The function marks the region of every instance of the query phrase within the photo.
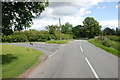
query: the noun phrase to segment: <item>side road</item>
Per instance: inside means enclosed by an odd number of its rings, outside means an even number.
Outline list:
[[[50,55],[60,48],[63,44],[52,44],[41,42],[34,42],[32,43],[2,43],[3,45],[6,44],[11,45],[15,45],[27,47],[35,49],[44,53],[45,53],[45,55],[49,56]]]

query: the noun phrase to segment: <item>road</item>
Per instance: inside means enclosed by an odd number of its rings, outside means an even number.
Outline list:
[[[49,55],[47,60],[37,67],[27,76],[25,77],[30,78],[118,78],[118,58],[115,56],[111,54],[106,52],[103,50],[98,48],[91,44],[86,40],[75,40],[77,41],[72,41],[64,45],[63,45],[57,50]]]

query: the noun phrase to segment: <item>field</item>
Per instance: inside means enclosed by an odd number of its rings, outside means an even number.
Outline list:
[[[19,46],[9,45],[2,45],[2,54],[1,53],[0,55],[2,55],[2,74],[2,78],[16,78],[21,74],[34,65],[38,62],[38,60],[39,56],[43,54],[43,53],[40,52],[36,50],[29,48]]]
[[[91,39],[87,40],[96,46],[103,49],[108,52],[113,54],[119,57],[120,57],[118,53],[120,53],[120,48],[119,47],[120,41],[120,37],[116,36],[99,36],[95,37],[94,39]]]

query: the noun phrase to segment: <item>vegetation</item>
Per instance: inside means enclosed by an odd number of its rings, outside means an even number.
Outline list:
[[[2,3],[2,27],[3,25],[2,30],[5,35],[8,35],[12,33],[12,29],[14,29],[14,31],[18,30],[18,31],[22,30],[26,28],[29,28],[30,26],[31,23],[32,25],[32,19],[38,17],[41,13],[42,12],[44,11],[45,7],[49,6],[48,5],[48,2],[45,3],[41,2],[6,2]]]
[[[61,32],[65,34],[73,34],[72,30],[73,26],[69,23],[68,22],[64,24],[61,26]]]
[[[60,44],[64,44],[68,43],[68,40],[57,40],[53,41],[48,41],[45,43],[49,43]]]
[[[115,35],[115,30],[113,29],[109,29],[111,28],[107,27],[103,30],[103,34],[106,35]]]
[[[83,20],[83,25],[85,29],[85,34],[84,35],[89,38],[92,38],[101,34],[101,25],[100,27],[99,22],[97,22],[94,18],[90,17],[86,17],[88,18],[85,18],[84,22]]]
[[[84,26],[80,25],[78,25],[72,28],[73,36],[74,40],[75,39],[83,37],[86,37],[85,32],[86,34]]]
[[[94,18],[90,17],[86,17],[83,22],[83,27],[82,25],[78,25],[74,27],[73,27],[72,31],[73,31],[74,38],[79,38],[83,37],[92,38],[101,34],[101,25],[100,27],[99,22],[97,22]]]
[[[95,38],[93,39],[89,39],[90,42],[94,44],[94,45],[103,49],[113,54],[118,56],[118,54],[120,51],[119,45],[120,41],[120,37],[116,37],[120,35],[120,29],[118,28],[116,28],[116,30],[108,28],[108,27],[103,30],[101,30],[101,27],[97,21],[92,17],[86,17],[83,22],[83,25],[72,26],[72,24],[68,23],[68,22],[60,26],[54,25],[50,25],[46,26],[44,32],[43,30],[39,31],[35,30],[24,30],[27,28],[31,27],[32,22],[32,18],[33,19],[39,16],[45,9],[48,5],[48,2],[42,3],[44,2],[3,2],[2,5],[2,42],[43,42],[60,44],[64,44],[68,42],[68,40],[72,39],[89,38]],[[0,52],[0,56],[2,56],[3,61],[1,66],[3,67],[3,78],[15,78],[17,77],[27,69],[34,65],[36,62],[37,64],[38,58],[39,56],[43,54],[39,52],[39,51],[28,48],[18,46],[8,45],[2,45],[2,55]],[[110,35],[114,35],[115,36],[110,36]],[[49,41],[52,40],[54,41]]]
[[[40,42],[40,41],[44,42],[52,39],[57,40],[63,39],[62,40],[74,39],[72,38],[76,39],[82,37],[89,37],[89,38],[99,34],[100,31],[99,31],[101,27],[99,25],[93,18],[89,17],[85,19],[83,23],[85,25],[83,26],[79,25],[75,27],[74,27],[69,23],[68,22],[62,25],[61,26],[61,30],[60,32],[60,27],[56,25],[50,25],[46,26],[44,31],[29,30],[27,31],[15,31],[11,34],[9,35],[5,35],[3,32],[2,41],[5,42],[31,42],[35,41]],[[91,25],[88,24],[88,21],[90,24],[90,20],[92,22]],[[90,28],[90,30],[88,29],[89,27],[87,26],[92,26]],[[93,33],[90,35],[88,34]],[[93,30],[91,30],[92,27]],[[94,32],[91,32],[92,31]],[[96,32],[97,31],[99,32]]]
[[[89,43],[90,42],[96,46],[101,48],[110,53],[115,54],[113,55],[119,56],[118,53],[120,53],[119,45],[120,43],[120,37],[116,36],[98,36],[93,39],[89,39]]]
[[[39,56],[43,54],[43,53],[40,52],[36,50],[29,48],[19,46],[7,45],[2,45],[2,54],[1,53],[0,56],[2,55],[2,72],[3,72],[2,75],[3,78],[15,78],[17,77],[24,72],[26,71],[24,70],[26,70],[32,66],[37,63]]]
[[[61,34],[58,32],[54,33],[56,34],[51,34],[47,31],[41,31],[33,30],[29,30],[27,31],[16,31],[12,34],[10,35],[6,35],[8,36],[4,35],[2,37],[2,42],[36,42],[34,41],[39,42],[44,42],[52,39],[57,40],[61,39],[60,38],[60,34],[61,36],[64,41],[65,40],[71,39],[74,37],[72,35],[66,34],[61,33],[63,34]]]

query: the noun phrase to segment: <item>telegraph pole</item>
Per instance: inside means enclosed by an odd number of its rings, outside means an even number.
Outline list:
[[[61,31],[61,21],[59,17],[59,21],[60,33],[60,40],[62,40]]]

